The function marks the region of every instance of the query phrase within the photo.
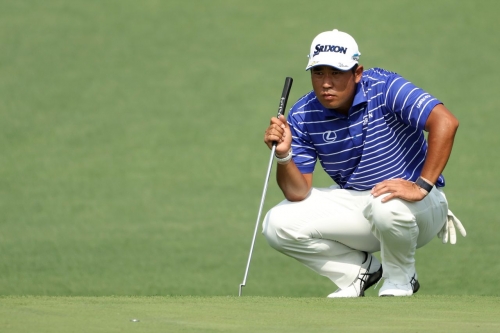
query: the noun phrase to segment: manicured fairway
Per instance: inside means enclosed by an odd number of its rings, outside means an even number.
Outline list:
[[[49,332],[491,332],[500,332],[499,280],[500,190],[500,118],[498,91],[500,84],[499,0],[406,0],[312,1],[258,0],[0,0],[0,333]],[[259,233],[243,299],[235,297],[243,277],[269,156],[262,137],[271,116],[275,115],[285,76],[295,78],[288,105],[310,90],[310,74],[304,71],[311,40],[319,32],[336,28],[351,33],[358,41],[364,68],[380,67],[397,72],[442,100],[461,122],[453,152],[444,173],[450,207],[466,227],[468,235],[453,246],[434,241],[416,252],[416,266],[422,287],[415,297],[408,299],[378,299],[376,290],[369,290],[365,299],[332,301],[323,298],[337,289],[331,282],[270,248]],[[283,200],[272,175],[264,211]],[[314,178],[314,186],[330,186],[333,182],[320,173]]]
[[[329,300],[322,298],[228,297],[6,297],[0,298],[0,325],[3,333],[34,332],[236,332],[250,332],[361,332],[498,332],[500,328],[500,297],[459,296],[416,296],[412,298],[380,298],[368,297],[361,299]]]
[[[270,117],[276,113],[285,76],[294,78],[289,104],[310,89],[308,73],[304,71],[311,38],[321,31],[336,28],[350,32],[359,41],[364,67],[380,66],[399,73],[437,96],[456,114],[461,123],[451,159],[445,171],[446,191],[452,209],[466,226],[469,235],[454,246],[440,245],[437,240],[417,252],[417,268],[422,285],[421,294],[462,295],[500,295],[494,282],[500,274],[498,236],[500,227],[498,180],[500,167],[498,93],[500,40],[493,35],[499,28],[500,1],[371,1],[339,2],[323,1],[290,3],[276,0],[237,1],[133,0],[43,1],[0,1],[0,295],[98,296],[113,295],[194,295],[205,296],[236,295],[244,271],[269,155],[261,137]],[[336,286],[272,250],[259,234],[245,294],[259,296],[322,297],[332,292]],[[283,199],[272,176],[264,211]],[[319,172],[314,185],[327,187],[333,183]]]

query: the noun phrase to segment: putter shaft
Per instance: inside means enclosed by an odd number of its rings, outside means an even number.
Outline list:
[[[256,237],[261,216],[269,182],[270,174],[272,169],[272,165],[276,148],[276,144],[273,144],[271,151],[270,159],[265,180],[263,192],[261,198],[258,214],[251,244],[249,255],[243,280],[239,287],[239,296],[243,295],[242,294],[242,289],[246,284],[248,274]]]

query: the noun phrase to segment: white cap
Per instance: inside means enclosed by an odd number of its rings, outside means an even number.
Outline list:
[[[357,64],[359,60],[360,53],[356,42],[352,36],[344,32],[335,29],[332,31],[327,31],[321,33],[315,37],[311,45],[308,64],[307,63],[306,71],[316,66],[324,65],[331,66],[343,71],[347,71]]]

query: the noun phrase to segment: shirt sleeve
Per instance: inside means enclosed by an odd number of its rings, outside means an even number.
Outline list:
[[[397,74],[393,74],[386,84],[385,106],[389,111],[394,113],[402,122],[410,126],[423,130],[428,117],[434,106],[443,103],[427,92],[413,84]]]
[[[300,172],[304,174],[313,172],[316,164],[317,154],[308,133],[304,116],[304,112],[300,110],[295,110],[292,107],[287,120],[291,130],[292,136],[292,142],[293,160]]]

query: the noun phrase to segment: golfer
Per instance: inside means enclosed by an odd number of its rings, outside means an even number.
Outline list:
[[[365,290],[383,278],[383,283],[379,290],[379,296],[412,296],[420,286],[415,266],[415,251],[429,242],[438,234],[444,242],[456,243],[456,228],[465,237],[465,229],[449,209],[443,189],[445,180],[442,174],[448,160],[459,123],[441,101],[397,74],[380,68],[364,69],[359,62],[360,53],[356,41],[348,34],[335,29],[317,35],[311,44],[307,69],[310,73],[313,90],[300,98],[291,109],[287,119],[282,116],[272,118],[263,138],[269,149],[276,141],[277,181],[286,199],[268,212],[263,223],[263,232],[270,246],[302,263],[319,274],[327,277],[339,288],[327,297],[363,297]],[[313,188],[313,174],[317,161],[336,184],[328,188]],[[380,251],[381,262],[372,254]],[[423,131],[429,132],[427,141]]]

